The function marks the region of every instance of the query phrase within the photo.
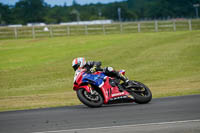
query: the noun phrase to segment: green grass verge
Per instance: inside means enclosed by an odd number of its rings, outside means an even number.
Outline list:
[[[151,89],[153,93],[153,97],[175,96],[191,94],[200,94],[200,31],[195,31],[191,32],[172,32],[146,33],[107,35],[77,36],[71,37],[44,38],[38,39],[0,40],[0,111],[37,108],[61,106],[81,104],[72,90],[74,72],[71,67],[71,61],[76,57],[86,57],[87,60],[91,60],[102,61],[103,66],[112,66],[116,69],[126,69],[128,78],[140,81],[148,85]]]

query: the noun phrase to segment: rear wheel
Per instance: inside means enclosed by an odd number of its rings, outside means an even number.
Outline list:
[[[135,102],[140,104],[144,104],[150,102],[152,98],[152,94],[150,90],[147,86],[140,82],[136,81],[132,81],[132,83],[133,85],[126,90],[135,98]]]
[[[84,104],[89,107],[101,107],[103,103],[103,97],[95,90],[94,89],[92,93],[87,92],[84,88],[80,88],[80,89],[76,91],[78,97],[80,101]]]

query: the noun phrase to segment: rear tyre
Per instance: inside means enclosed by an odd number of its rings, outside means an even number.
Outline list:
[[[140,82],[136,81],[132,81],[134,85],[133,86],[133,87],[128,88],[128,92],[135,98],[135,102],[139,104],[145,104],[151,101],[152,97],[152,94],[150,90],[147,86]]]
[[[89,107],[93,107],[93,108],[97,107],[101,107],[103,103],[103,97],[95,90],[93,90],[93,94],[87,92],[84,88],[80,88],[80,89],[76,91],[77,95],[77,96],[82,103]]]

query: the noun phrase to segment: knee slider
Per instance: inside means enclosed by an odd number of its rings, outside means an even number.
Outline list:
[[[107,67],[107,71],[110,72],[112,72],[114,69],[111,67]]]
[[[104,73],[108,74],[114,71],[115,70],[111,67],[105,67],[103,70]]]

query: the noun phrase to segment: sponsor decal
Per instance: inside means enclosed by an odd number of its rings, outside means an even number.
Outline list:
[[[124,92],[119,93],[113,94],[112,93],[112,97],[123,95],[124,95]]]
[[[121,96],[119,97],[111,98],[110,101],[122,99],[125,99],[129,97],[127,96]]]

